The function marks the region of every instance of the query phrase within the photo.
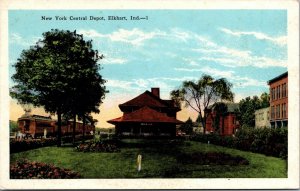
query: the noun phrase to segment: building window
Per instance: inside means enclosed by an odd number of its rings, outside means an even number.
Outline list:
[[[283,99],[285,97],[287,97],[286,92],[286,84],[285,82],[282,86],[282,95]]]
[[[280,86],[281,85],[277,86],[277,99],[280,99],[281,96],[280,91]]]
[[[277,105],[276,108],[276,118],[280,118],[280,105]]]
[[[273,105],[271,108],[271,119],[274,119],[275,117],[275,107]]]
[[[287,117],[286,114],[286,103],[285,103],[283,104],[282,105],[282,118],[286,118]]]
[[[277,99],[276,98],[275,95],[276,91],[275,93],[275,88],[271,88],[273,89],[272,94],[273,100]]]

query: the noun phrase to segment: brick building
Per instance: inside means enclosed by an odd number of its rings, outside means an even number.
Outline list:
[[[271,127],[274,128],[287,127],[288,125],[288,72],[286,72],[268,81],[268,85],[270,86],[270,119]]]
[[[239,126],[239,122],[236,119],[236,111],[237,111],[239,107],[238,103],[224,103],[226,107],[225,112],[221,113],[218,114],[216,110],[215,105],[210,106],[207,111],[208,115],[207,114],[206,125],[206,133],[212,133],[218,131],[219,134],[224,136],[231,135],[235,134],[237,128],[238,130]]]
[[[52,119],[51,116],[45,116],[30,114],[30,112],[27,112],[19,118],[18,119],[18,130],[22,133],[26,135],[29,135],[34,138],[37,137],[43,136],[46,132],[47,136],[56,136],[57,132],[57,121]],[[83,128],[83,123],[79,122],[76,122],[76,126],[75,131],[76,134],[82,134],[84,129],[85,133],[88,133],[91,131],[95,132],[95,127],[91,122],[87,121],[86,125],[85,123],[85,128]],[[62,122],[61,131],[62,135],[71,135],[73,131],[73,121],[64,121]]]
[[[176,113],[181,110],[175,105],[174,101],[170,100],[164,100],[160,98],[160,93],[159,88],[152,88],[150,93],[148,90],[133,99],[119,105],[120,110],[123,112],[123,116],[107,121],[110,123],[115,125],[115,131],[117,135],[130,136],[176,136],[176,125],[183,123],[176,119]]]

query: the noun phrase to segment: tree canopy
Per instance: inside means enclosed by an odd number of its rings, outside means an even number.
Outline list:
[[[26,50],[23,50],[20,57],[15,64],[16,73],[12,77],[16,85],[12,87],[10,93],[12,97],[17,99],[20,104],[32,104],[35,106],[42,106],[48,112],[57,114],[58,118],[58,147],[60,144],[61,115],[68,112],[81,115],[92,112],[99,112],[98,108],[104,98],[105,93],[107,92],[104,85],[105,81],[102,77],[99,72],[101,68],[97,61],[103,58],[103,55],[99,55],[97,50],[93,50],[92,41],[85,41],[82,35],[73,32],[56,29],[43,33],[43,39],[38,41],[35,45]]]
[[[190,107],[198,113],[204,129],[204,133],[206,130],[205,125],[206,121],[206,117],[207,113],[206,113],[208,106],[220,101],[233,101],[234,94],[231,90],[232,84],[225,79],[226,78],[215,79],[209,75],[202,75],[197,82],[191,81],[184,81],[181,87],[178,89],[171,91],[170,96],[175,102],[179,107],[183,102],[186,107]]]
[[[239,114],[238,119],[240,123],[240,125],[244,126],[253,127],[255,126],[255,110],[257,110],[263,108],[269,107],[269,94],[265,92],[261,94],[260,99],[258,96],[254,96],[251,98],[250,96],[243,99],[239,102]]]
[[[188,118],[186,122],[181,125],[179,129],[189,135],[193,133],[193,122],[191,118]]]

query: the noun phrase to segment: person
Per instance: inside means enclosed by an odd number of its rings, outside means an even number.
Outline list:
[[[17,136],[17,140],[21,140],[22,139],[22,135],[21,131],[18,131]]]

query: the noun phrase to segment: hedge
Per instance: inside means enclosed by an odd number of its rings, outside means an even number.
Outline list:
[[[55,138],[44,138],[40,139],[24,139],[20,140],[12,139],[10,141],[10,153],[15,153],[24,151],[38,148],[43,147],[56,145],[57,143],[57,139]],[[62,137],[62,142],[65,143],[71,143],[72,141],[72,136],[65,136],[67,137]],[[93,135],[86,135],[85,138],[85,140],[92,139],[93,137]],[[79,141],[83,139],[82,138],[81,136],[76,136],[75,139],[75,141]]]
[[[274,129],[266,128],[256,129],[247,127],[243,127],[238,130],[234,136],[221,136],[217,134],[207,134],[209,135],[201,134],[195,135],[191,137],[191,140],[197,141],[205,143],[209,143],[226,147],[247,151],[264,154],[268,156],[281,157],[279,158],[287,159],[287,142],[288,132],[287,128],[280,128]]]
[[[57,143],[57,142],[56,138],[49,138],[45,139],[33,139],[13,140],[15,139],[10,140],[10,153],[15,153],[24,151],[38,148],[43,147],[56,145]]]

